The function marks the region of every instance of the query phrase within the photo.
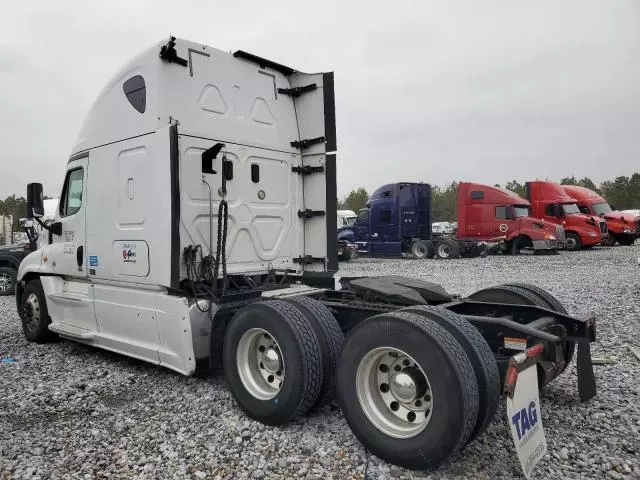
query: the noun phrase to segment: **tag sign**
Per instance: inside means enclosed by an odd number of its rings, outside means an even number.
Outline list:
[[[547,452],[547,444],[543,429],[538,389],[537,369],[534,365],[519,373],[513,398],[507,397],[507,417],[513,440],[524,475],[529,480],[534,469],[537,464]]]

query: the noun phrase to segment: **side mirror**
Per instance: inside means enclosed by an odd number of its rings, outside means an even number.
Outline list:
[[[214,174],[218,173],[213,169],[213,161],[217,156],[225,144],[222,143],[216,143],[215,145],[203,152],[201,156],[202,162],[202,174]]]
[[[27,218],[39,218],[44,216],[43,191],[42,184],[38,183],[31,183],[27,185]]]

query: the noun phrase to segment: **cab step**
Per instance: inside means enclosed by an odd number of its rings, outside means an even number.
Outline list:
[[[49,330],[50,330],[64,337],[69,337],[75,339],[85,341],[92,340],[96,337],[96,332],[90,330],[56,322],[49,324]]]

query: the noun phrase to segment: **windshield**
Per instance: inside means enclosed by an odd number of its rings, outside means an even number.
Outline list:
[[[576,203],[569,203],[567,204],[562,204],[562,208],[563,212],[565,215],[581,213]]]
[[[592,205],[594,211],[597,215],[601,216],[612,211],[612,209],[609,204],[605,202],[605,203],[596,204]]]
[[[530,211],[528,206],[514,206],[515,218],[520,218],[530,216]]]

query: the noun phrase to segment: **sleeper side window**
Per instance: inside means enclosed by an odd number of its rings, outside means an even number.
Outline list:
[[[83,189],[84,169],[82,167],[68,171],[62,193],[62,200],[60,203],[60,213],[61,217],[65,217],[73,215],[81,209],[82,203]]]
[[[131,105],[140,113],[144,113],[146,109],[146,86],[143,76],[137,75],[124,82],[123,87],[124,94]]]
[[[484,192],[482,191],[471,191],[470,196],[472,200],[482,200],[484,197]]]

